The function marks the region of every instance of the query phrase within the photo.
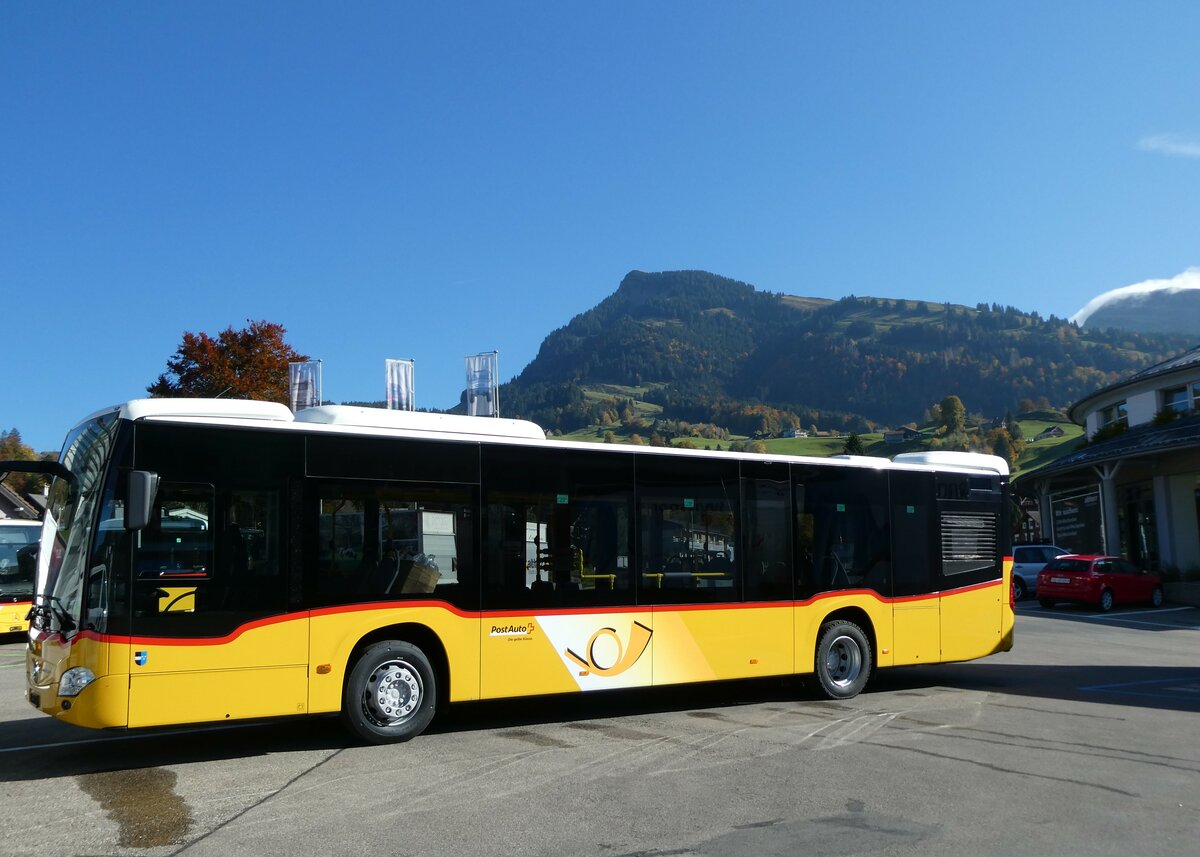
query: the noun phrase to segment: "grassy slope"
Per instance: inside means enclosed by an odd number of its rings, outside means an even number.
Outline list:
[[[1026,420],[1018,418],[1018,422],[1027,440],[1026,447],[1014,470],[1014,476],[1038,468],[1075,449],[1082,435],[1083,428],[1067,421],[1039,418]],[[768,454],[823,457],[843,453],[845,438],[814,438],[780,438],[763,441]],[[859,435],[867,454],[888,458],[900,453],[928,449],[928,442],[914,441],[898,444],[885,444],[880,433]],[[612,431],[618,443],[627,443],[631,432],[619,425],[597,429],[592,427],[561,436],[561,440],[592,443],[603,442],[605,431]],[[699,449],[728,449],[731,443],[746,439],[737,437],[727,440],[716,440],[697,437],[691,439]],[[1060,425],[1066,433],[1063,437],[1032,442],[1032,438],[1050,425]],[[632,430],[647,439],[651,433],[649,427]]]

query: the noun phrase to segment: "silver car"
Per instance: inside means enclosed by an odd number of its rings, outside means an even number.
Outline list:
[[[1013,595],[1015,601],[1036,593],[1038,574],[1048,561],[1070,552],[1066,549],[1051,545],[1018,545],[1013,547],[1013,556],[1014,562],[1012,575]]]

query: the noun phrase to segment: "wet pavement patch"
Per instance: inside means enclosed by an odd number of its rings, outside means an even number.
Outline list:
[[[149,848],[181,843],[193,824],[192,812],[184,799],[175,792],[177,774],[161,767],[93,773],[78,776],[76,780],[81,789],[98,803],[105,812],[118,826],[119,846],[133,848]]]

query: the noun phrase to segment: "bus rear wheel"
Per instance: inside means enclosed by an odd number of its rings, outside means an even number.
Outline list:
[[[872,649],[865,633],[854,623],[844,620],[833,620],[822,625],[815,652],[815,670],[821,693],[828,699],[846,699],[856,696],[866,685],[873,667]]]
[[[418,647],[402,641],[385,641],[368,647],[355,663],[347,680],[343,698],[342,721],[350,731],[368,743],[381,744],[406,741],[422,732],[434,716],[437,696],[436,675],[428,659]]]

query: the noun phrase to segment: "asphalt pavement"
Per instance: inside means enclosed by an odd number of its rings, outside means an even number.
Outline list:
[[[331,718],[152,733],[95,733],[57,723],[23,701],[23,654],[20,641],[0,643],[0,855],[409,855],[507,857],[542,855],[749,857],[844,855],[1177,855],[1195,852],[1200,830],[1200,609],[1127,609],[1103,615],[1069,606],[1048,611],[1023,601],[1013,651],[977,662],[882,671],[860,697],[846,702],[818,701],[801,681],[768,681],[468,705],[441,715],[429,732],[402,746],[357,746]]]

